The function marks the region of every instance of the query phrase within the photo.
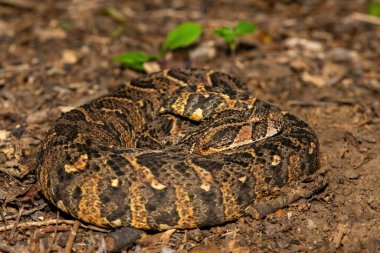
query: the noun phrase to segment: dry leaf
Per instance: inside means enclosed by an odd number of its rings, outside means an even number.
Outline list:
[[[189,253],[219,253],[221,252],[219,248],[213,243],[212,243],[208,245],[201,245],[203,246],[196,247],[190,250]]]
[[[159,245],[168,244],[169,240],[172,235],[176,230],[177,229],[171,229],[164,232],[158,233],[151,236],[149,235],[144,235],[139,241],[138,239],[138,244],[144,247],[150,247],[154,245],[161,244]]]

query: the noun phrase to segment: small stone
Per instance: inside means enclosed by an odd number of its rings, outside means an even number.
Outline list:
[[[76,107],[70,106],[59,106],[58,109],[63,113],[65,113],[74,109]]]
[[[145,62],[143,65],[143,67],[146,73],[152,73],[160,71],[161,69],[160,65],[156,62]]]
[[[314,220],[308,219],[307,222],[307,228],[310,230],[318,228],[317,227],[317,225],[312,221]]]
[[[62,59],[63,63],[68,64],[75,64],[78,60],[79,57],[78,56],[76,52],[72,50],[64,50],[63,52]]]
[[[216,52],[215,43],[211,41],[204,43],[192,50],[189,55],[190,55],[190,59],[193,61],[199,62],[203,62],[215,58],[216,54]]]
[[[0,142],[3,141],[4,141],[9,138],[11,132],[6,130],[0,130]]]
[[[160,252],[163,253],[174,253],[175,251],[175,250],[166,246],[162,247],[164,248],[161,248]]]
[[[188,233],[188,237],[189,239],[194,241],[197,242],[201,242],[203,238],[204,238],[201,230],[199,229],[192,229],[194,230],[189,230]]]
[[[290,62],[290,66],[294,69],[300,71],[304,70],[308,68],[308,66],[307,62],[304,61],[300,59],[296,59]]]
[[[306,82],[310,83],[318,87],[322,87],[326,85],[326,81],[320,76],[312,75],[307,72],[303,72],[301,76],[301,79],[305,82]]]
[[[358,53],[355,51],[350,50],[343,48],[335,48],[327,52],[327,57],[336,62],[346,62],[355,61],[359,59]]]
[[[285,249],[289,247],[290,243],[288,238],[282,237],[280,237],[276,239],[276,242],[278,246],[282,249]]]
[[[349,169],[345,172],[345,176],[349,179],[356,179],[360,177],[359,173],[355,170],[353,169]]]

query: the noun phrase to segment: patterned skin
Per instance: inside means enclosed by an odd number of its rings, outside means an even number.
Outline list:
[[[219,224],[235,220],[244,215],[252,215],[252,206],[264,204],[278,195],[278,189],[298,180],[303,176],[313,174],[318,168],[318,140],[313,130],[304,122],[274,106],[245,93],[240,82],[227,74],[201,69],[178,69],[162,71],[133,80],[111,94],[63,114],[52,127],[42,145],[38,160],[38,179],[41,190],[48,200],[62,210],[83,221],[102,227],[130,227],[147,230],[165,230],[171,228],[185,229]]]

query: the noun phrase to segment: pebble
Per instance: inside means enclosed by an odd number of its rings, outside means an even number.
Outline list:
[[[310,230],[318,228],[317,227],[317,226],[314,222],[313,220],[309,219],[307,221],[307,228]]]
[[[352,169],[347,169],[349,170],[345,171],[345,176],[349,179],[358,179],[360,176],[358,172],[356,170]]]

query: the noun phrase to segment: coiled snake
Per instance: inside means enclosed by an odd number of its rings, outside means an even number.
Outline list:
[[[254,214],[274,204],[269,201],[278,195],[279,190],[304,176],[313,174],[318,169],[318,141],[314,132],[306,123],[274,106],[244,93],[244,85],[227,74],[201,69],[176,69],[155,73],[130,81],[115,92],[63,114],[49,131],[38,156],[38,180],[43,195],[60,209],[85,222],[102,227],[131,227],[147,230],[165,230],[171,228],[183,229],[215,225],[235,220],[243,215]],[[288,203],[300,197],[296,194],[290,193]]]

